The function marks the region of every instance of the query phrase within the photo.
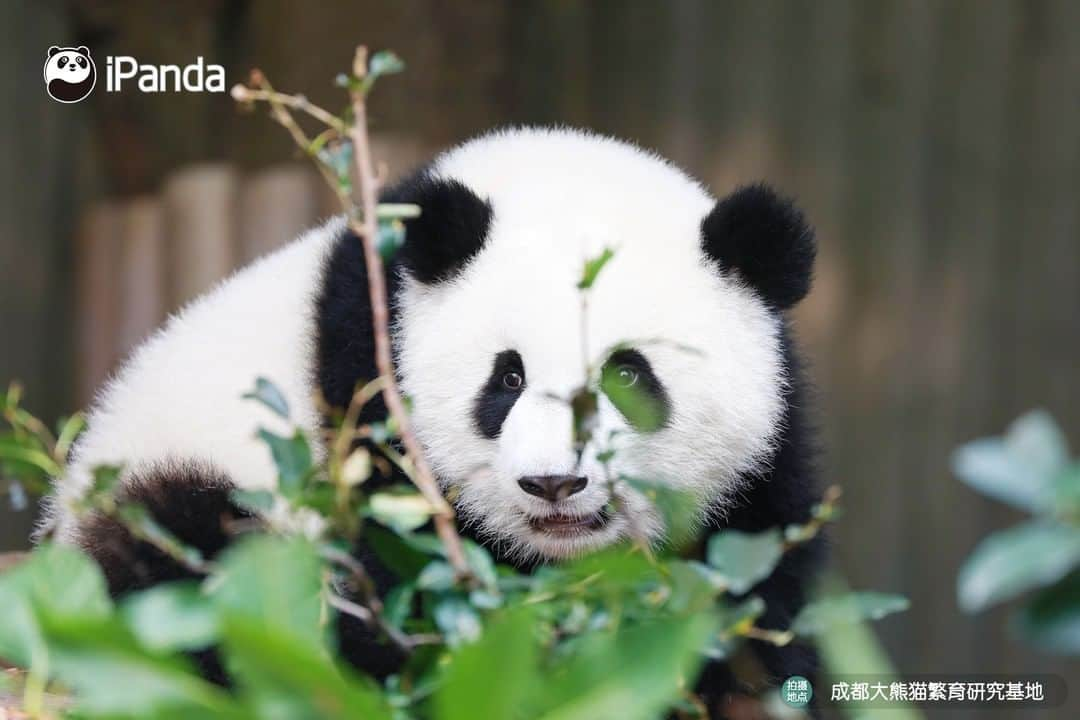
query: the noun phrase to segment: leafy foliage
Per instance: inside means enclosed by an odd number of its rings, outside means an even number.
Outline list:
[[[982,493],[1035,515],[1033,519],[985,538],[970,555],[958,574],[957,593],[960,607],[973,613],[1033,590],[1039,591],[1016,611],[1012,625],[1018,633],[1040,647],[1053,652],[1080,654],[1080,461],[1071,460],[1064,434],[1047,414],[1036,410],[1016,420],[1003,437],[979,439],[959,448],[953,456],[953,469],[961,480]]]

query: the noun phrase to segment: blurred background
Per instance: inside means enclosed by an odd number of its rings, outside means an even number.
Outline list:
[[[958,483],[948,469],[951,448],[977,436],[1000,433],[1012,418],[1033,407],[1047,408],[1080,448],[1080,3],[1069,0],[564,1],[422,0],[299,3],[282,0],[189,0],[183,3],[22,1],[0,8],[3,158],[0,168],[0,380],[22,379],[29,409],[48,418],[80,408],[112,366],[170,311],[237,266],[277,246],[333,210],[333,203],[283,131],[263,114],[239,113],[227,94],[104,92],[105,55],[132,55],[143,63],[187,65],[200,56],[226,67],[226,88],[259,66],[276,86],[337,109],[345,100],[331,80],[349,65],[355,44],[394,49],[408,62],[407,73],[380,84],[373,101],[376,149],[396,175],[460,139],[504,123],[565,123],[619,136],[660,151],[723,195],[738,184],[764,178],[797,198],[818,229],[821,251],[815,290],[795,315],[819,388],[825,477],[844,486],[846,515],[835,530],[835,564],[853,585],[905,593],[913,608],[876,626],[901,672],[1052,672],[1080,681],[1080,662],[1034,653],[1009,635],[1004,610],[970,618],[956,610],[955,571],[978,539],[1018,517]],[[87,45],[98,62],[98,87],[84,103],[60,106],[45,95],[41,68],[52,45]],[[32,516],[0,508],[0,550],[24,547]],[[1059,717],[1080,717],[1078,698]]]

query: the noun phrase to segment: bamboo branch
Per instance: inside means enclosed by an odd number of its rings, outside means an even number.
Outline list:
[[[367,48],[359,45],[356,50],[353,63],[353,75],[361,82],[350,92],[354,119],[348,134],[352,142],[359,187],[361,213],[359,218],[350,217],[350,227],[363,243],[373,321],[376,367],[384,382],[382,394],[390,415],[395,421],[399,435],[414,468],[413,482],[435,510],[434,519],[436,531],[445,547],[448,560],[460,577],[471,575],[455,526],[453,510],[442,495],[413,430],[397,380],[393,363],[389,331],[388,301],[383,263],[377,247],[378,237],[377,205],[380,182],[375,172],[367,130],[366,109],[366,95],[362,88],[367,72]]]

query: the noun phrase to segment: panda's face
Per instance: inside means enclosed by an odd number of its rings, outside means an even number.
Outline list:
[[[56,79],[61,79],[70,84],[78,84],[87,79],[93,72],[90,59],[85,49],[67,48],[58,48],[47,61],[45,69],[45,77],[47,82]]]
[[[403,387],[412,400],[416,430],[439,477],[464,518],[512,553],[558,559],[595,549],[637,533],[656,540],[665,532],[659,514],[641,491],[642,484],[656,484],[688,493],[697,500],[702,518],[737,493],[741,479],[768,459],[783,408],[784,375],[777,314],[743,280],[723,271],[702,250],[702,222],[715,203],[695,184],[661,162],[623,145],[565,133],[483,139],[442,159],[435,172],[460,182],[488,209],[482,241],[452,277],[427,282],[406,275],[395,338]],[[590,375],[613,393],[600,393],[588,444],[575,444],[573,399]],[[577,288],[585,262],[608,248],[615,252],[586,295]],[[620,405],[620,390],[630,388],[649,411],[643,415]],[[470,214],[450,212],[459,221]]]

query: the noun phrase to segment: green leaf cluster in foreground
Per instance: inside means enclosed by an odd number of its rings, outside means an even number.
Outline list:
[[[977,546],[958,573],[957,593],[961,608],[972,613],[1031,591],[1036,591],[1015,613],[1012,624],[1018,634],[1040,647],[1053,652],[1080,654],[1080,461],[1071,459],[1064,434],[1047,414],[1036,410],[1017,419],[1002,437],[979,439],[959,448],[953,455],[953,469],[959,478],[979,492],[1031,514],[1028,521],[990,535]]]
[[[334,612],[326,603],[327,568],[314,542],[257,533],[236,543],[204,581],[163,584],[113,604],[96,565],[75,549],[48,544],[0,580],[0,656],[28,669],[31,677],[48,678],[75,694],[78,717],[365,718],[651,718],[660,716],[687,693],[706,654],[714,656],[720,638],[738,636],[765,607],[759,602],[741,604],[743,611],[719,612],[716,570],[683,561],[652,562],[639,553],[620,549],[559,568],[545,568],[533,580],[493,566],[489,589],[470,591],[450,578],[435,579],[443,562],[433,557],[406,587],[410,606],[417,600],[431,612],[403,613],[394,619],[399,625],[442,635],[440,642],[418,647],[402,672],[381,686],[337,662],[328,627]],[[810,605],[796,622],[811,637],[833,626],[901,608],[896,602],[865,602],[854,595]],[[237,691],[229,693],[203,679],[183,651],[196,651],[217,646]],[[408,543],[384,537],[402,553]],[[477,560],[487,555],[473,545]]]
[[[787,630],[756,626],[767,607],[753,592],[792,548],[811,539],[835,514],[835,494],[829,494],[806,524],[752,534],[728,529],[708,539],[704,562],[678,557],[675,546],[653,549],[636,541],[527,575],[497,564],[485,547],[463,539],[468,575],[457,574],[429,523],[435,509],[409,485],[365,489],[378,462],[410,467],[389,445],[395,429],[385,422],[369,447],[334,442],[327,463],[316,465],[305,433],[258,431],[279,473],[275,488],[236,493],[233,499],[259,513],[219,557],[205,558],[162,527],[139,505],[127,505],[114,494],[123,470],[103,467],[77,511],[108,514],[200,578],[158,585],[113,603],[97,565],[74,548],[45,544],[0,580],[0,657],[28,671],[21,705],[33,712],[47,686],[71,695],[76,717],[367,718],[655,718],[677,708],[687,717],[699,716],[703,705],[693,694],[696,676],[705,661],[729,659],[747,637],[776,643],[813,642],[841,626],[905,609],[902,597],[847,592],[808,604]],[[340,612],[355,615],[386,643],[380,651],[405,657],[401,671],[382,682],[360,674],[340,661],[333,626]],[[373,596],[364,566],[344,550],[360,537],[396,580],[384,597]],[[652,500],[669,523],[685,526],[687,497],[636,480],[632,485]],[[215,648],[234,692],[205,680],[193,658]],[[288,420],[288,403],[270,382],[261,379],[248,397]]]

